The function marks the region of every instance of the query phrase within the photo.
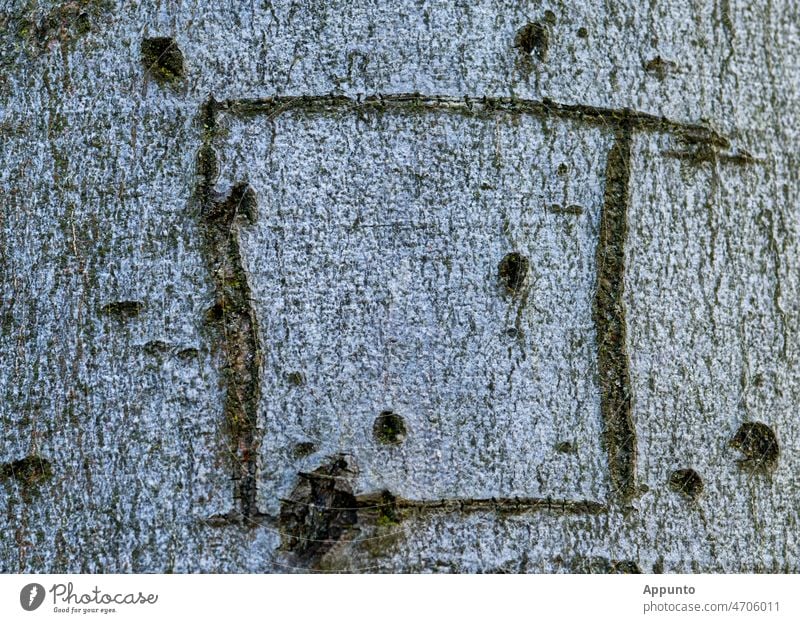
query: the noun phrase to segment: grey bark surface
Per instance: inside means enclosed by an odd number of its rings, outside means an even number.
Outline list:
[[[0,572],[275,572],[312,569],[349,571],[694,572],[798,571],[800,493],[798,348],[798,112],[800,16],[793,0],[646,3],[381,0],[147,3],[80,0],[68,3],[0,0]]]

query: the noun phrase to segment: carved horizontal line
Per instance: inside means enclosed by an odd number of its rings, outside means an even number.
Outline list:
[[[608,512],[608,507],[602,503],[590,500],[571,500],[551,498],[445,498],[425,500],[415,500],[398,497],[384,491],[355,496],[356,505],[344,507],[310,504],[306,505],[320,512],[330,512],[354,510],[376,515],[392,515],[395,520],[401,520],[413,515],[458,513],[493,512],[504,515],[517,515],[542,511],[548,511],[563,515],[599,515]],[[220,514],[205,518],[203,522],[209,527],[216,528],[235,525],[250,527],[275,523],[275,518],[269,514],[256,513],[247,517],[234,511],[226,514]]]
[[[688,161],[692,163],[717,160],[736,165],[745,165],[766,164],[766,160],[754,156],[745,150],[741,150],[734,152],[719,152],[715,150],[706,148],[697,150],[667,150],[660,152],[663,156],[676,159]]]
[[[419,513],[438,512],[451,513],[455,512],[464,513],[487,511],[505,514],[520,514],[537,511],[552,511],[561,514],[590,514],[595,515],[607,512],[608,508],[604,503],[588,500],[572,500],[551,498],[527,497],[461,498],[445,498],[425,500],[413,500],[395,496],[387,491],[356,496],[358,510],[384,513],[388,511],[395,512]]]
[[[615,127],[624,125],[633,129],[667,132],[681,136],[694,143],[707,143],[726,149],[730,147],[730,141],[711,126],[698,123],[686,123],[628,108],[610,108],[579,104],[559,103],[547,98],[537,100],[503,97],[457,97],[442,95],[424,95],[416,93],[406,94],[379,94],[356,98],[341,95],[281,96],[262,98],[229,99],[219,104],[219,109],[238,115],[267,115],[272,117],[291,110],[305,110],[311,112],[320,112],[347,109],[447,110],[464,114],[516,113],[544,117],[549,116]]]

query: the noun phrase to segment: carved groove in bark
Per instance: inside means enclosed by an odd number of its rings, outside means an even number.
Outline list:
[[[631,388],[627,342],[627,328],[624,304],[625,247],[627,239],[631,168],[631,132],[629,126],[623,125],[616,130],[615,140],[608,154],[604,198],[596,256],[597,276],[597,288],[593,308],[597,339],[597,360],[601,398],[601,408],[604,424],[604,440],[609,462],[609,472],[613,494],[626,501],[635,496],[636,478],[636,434],[631,411]]]
[[[635,131],[669,133],[691,149],[747,165],[755,161],[749,153],[731,149],[731,141],[706,124],[681,122],[635,110],[559,103],[549,99],[538,100],[498,97],[469,98],[413,93],[353,97],[328,95],[233,99],[218,103],[211,97],[200,112],[205,137],[198,158],[198,193],[203,212],[208,260],[218,297],[233,311],[219,340],[229,370],[225,409],[233,444],[236,448],[241,470],[233,476],[237,483],[236,498],[240,500],[241,516],[215,517],[221,525],[248,517],[252,525],[260,524],[256,504],[256,462],[258,442],[255,433],[261,364],[257,324],[239,248],[236,222],[249,187],[236,185],[227,199],[221,200],[213,188],[219,170],[212,144],[220,111],[239,116],[264,115],[273,118],[287,111],[327,112],[337,110],[388,110],[414,112],[441,110],[466,115],[489,116],[502,112],[572,120],[608,129],[616,137],[608,156],[604,201],[597,252],[597,289],[592,310],[597,334],[597,352],[604,434],[613,497],[627,503],[636,493],[636,433],[631,412],[630,379],[625,311],[623,306],[625,255],[633,135]],[[580,500],[555,500],[548,498],[406,500],[385,492],[355,496],[361,509],[383,496],[386,505],[398,512],[456,511],[467,512],[486,510],[518,513],[545,509],[565,514],[606,512],[607,507],[599,502]],[[240,286],[227,287],[226,274]]]

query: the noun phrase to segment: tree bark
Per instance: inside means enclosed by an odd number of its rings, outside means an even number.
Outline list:
[[[4,572],[229,572],[338,571],[703,572],[798,571],[798,354],[797,203],[798,6],[790,0],[578,3],[489,0],[446,3],[374,0],[150,3],[77,0],[73,2],[5,2],[0,13],[0,518],[0,569]]]

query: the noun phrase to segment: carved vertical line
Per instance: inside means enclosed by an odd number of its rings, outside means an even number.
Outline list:
[[[596,330],[599,381],[601,400],[601,412],[604,424],[604,443],[608,457],[612,493],[627,502],[635,495],[637,450],[635,429],[631,409],[631,388],[627,342],[627,331],[624,301],[625,277],[625,248],[627,240],[630,193],[632,135],[630,124],[623,122],[616,129],[614,141],[608,155],[603,207],[601,215],[599,239],[596,252],[597,286],[593,307],[593,317]]]
[[[239,238],[239,224],[243,218],[254,220],[256,199],[253,189],[245,183],[236,184],[227,197],[219,197],[214,190],[218,169],[217,157],[212,144],[216,129],[218,104],[212,98],[204,105],[201,115],[203,142],[198,159],[198,173],[200,177],[200,228],[203,239],[203,250],[214,288],[215,303],[206,313],[206,322],[213,333],[215,350],[221,361],[221,375],[225,390],[223,412],[234,458],[234,497],[238,502],[240,516],[228,519],[247,519],[257,515],[256,490],[258,445],[257,420],[260,399],[261,355],[257,318],[252,305],[252,293],[242,259]]]

